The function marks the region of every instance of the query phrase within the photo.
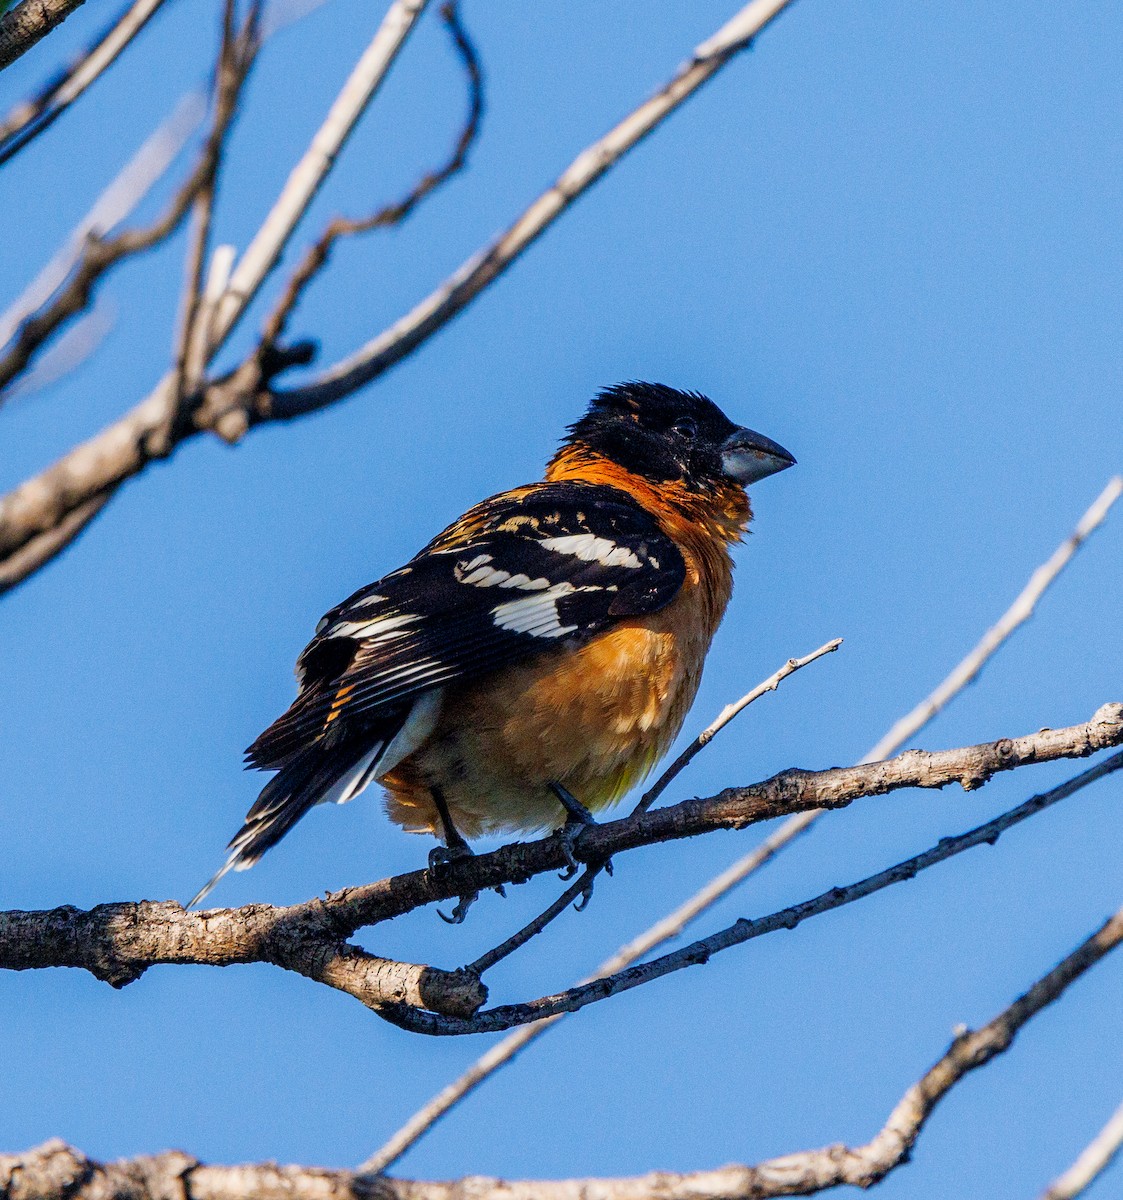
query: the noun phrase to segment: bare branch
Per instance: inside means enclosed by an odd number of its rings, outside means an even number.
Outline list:
[[[22,321],[46,302],[63,283],[78,261],[89,236],[103,236],[129,216],[168,169],[206,117],[206,96],[201,92],[192,92],[181,98],[171,113],[145,141],[99,197],[59,249],[31,282],[0,316],[0,347],[8,343]]]
[[[0,70],[6,68],[61,23],[82,4],[85,0],[23,0],[0,18]]]
[[[419,346],[493,283],[573,202],[754,39],[793,0],[752,0],[710,39],[699,45],[670,81],[598,141],[583,150],[558,179],[490,246],[475,255],[400,321],[306,386],[274,393],[262,419],[290,419],[329,405],[372,381]]]
[[[173,380],[163,430],[150,439],[150,449],[153,454],[170,453],[177,427],[185,418],[186,396],[193,393],[201,380],[208,347],[214,296],[204,313],[203,276],[208,250],[219,176],[222,165],[225,138],[219,142],[209,174],[194,198],[191,228],[184,266],[184,287],[180,316],[173,351]],[[235,25],[235,0],[225,0],[222,21],[222,33],[215,70],[215,89],[222,89],[222,81],[238,71],[238,46]],[[212,260],[209,283],[219,278]],[[254,26],[259,25],[260,7],[259,3],[254,10]]]
[[[60,77],[55,79],[35,97],[18,105],[0,124],[0,166],[5,163],[43,132],[107,70],[159,9],[164,0],[135,0],[98,39]]]
[[[644,103],[611,133],[580,154],[556,186],[532,205],[501,240],[502,255],[497,260],[492,252],[476,258],[401,323],[387,344],[377,338],[379,360],[364,355],[361,372],[368,380],[419,346],[486,286],[584,190],[608,170],[631,147],[742,50],[791,0],[753,0],[711,39],[699,46],[690,62],[653,99]],[[174,379],[170,371],[148,397],[124,416],[0,499],[0,565],[27,543],[39,540],[70,512],[96,495],[107,493],[144,469],[154,458],[148,443],[162,428]],[[294,416],[330,402],[325,386],[337,399],[349,391],[334,377],[320,381],[314,393],[294,393],[278,407],[267,392],[258,392],[248,417],[252,423]],[[238,406],[244,410],[262,376],[253,357],[223,380],[216,381],[209,390],[216,394],[209,410],[220,414]],[[200,414],[180,431],[178,443],[209,427],[234,439],[245,426],[246,414],[237,412],[242,424],[226,431]],[[161,454],[168,452],[159,436],[154,441]]]
[[[1123,1104],[1113,1114],[1104,1127],[1080,1154],[1072,1165],[1042,1193],[1040,1200],[1071,1200],[1080,1195],[1111,1165],[1123,1144]]]
[[[988,823],[958,837],[944,839],[933,849],[845,889],[834,889],[811,901],[793,906],[753,923],[745,940],[782,928],[792,928],[806,918],[858,899],[893,883],[903,881],[944,859],[983,843],[993,844],[1005,830],[1123,767],[1123,753],[1117,753],[1058,787],[1033,798]],[[379,1174],[393,1164],[457,1104],[566,1014],[562,1011],[516,1028],[415,1113],[358,1169],[360,1173]],[[720,875],[681,906],[613,954],[578,986],[611,978],[678,934],[731,887]]]
[[[714,721],[699,734],[666,769],[643,796],[634,811],[638,812],[647,811],[669,785],[705,746],[709,744],[717,734],[746,708],[766,693],[775,691],[784,679],[817,659],[835,651],[842,645],[843,638],[835,638],[803,658],[791,658],[771,676],[734,703],[726,706]]]
[[[236,48],[216,82],[216,96],[212,128],[192,172],[182,184],[162,215],[148,226],[125,230],[107,239],[93,232],[86,238],[81,255],[68,281],[48,304],[22,322],[0,361],[0,391],[28,366],[36,352],[60,326],[87,307],[100,280],[116,263],[156,246],[172,234],[190,210],[197,195],[212,182],[225,137],[236,110],[238,97],[257,52],[256,9],[252,9],[238,36]]]
[[[1123,909],[979,1031],[959,1034],[943,1056],[902,1098],[877,1136],[856,1149],[838,1144],[770,1159],[755,1166],[732,1166],[690,1173],[659,1172],[640,1177],[512,1181],[474,1177],[456,1181],[415,1181],[349,1171],[275,1165],[207,1166],[179,1151],[114,1163],[95,1162],[57,1140],[23,1154],[0,1155],[0,1193],[21,1200],[162,1200],[173,1195],[189,1200],[700,1200],[765,1200],[769,1197],[813,1194],[842,1185],[870,1187],[906,1161],[920,1133],[940,1101],[960,1080],[1010,1048],[1018,1032],[1038,1013],[1059,999],[1070,985],[1123,941]]]
[[[73,908],[0,914],[0,967],[16,969],[51,966],[78,966],[119,987],[159,962],[222,965],[255,961],[271,962],[352,994],[389,1020],[424,1033],[447,1034],[501,1029],[579,1007],[644,981],[628,974],[528,1004],[477,1012],[487,993],[470,969],[452,972],[376,958],[344,941],[360,927],[388,920],[427,904],[529,878],[565,865],[567,855],[559,838],[552,836],[532,842],[511,844],[435,872],[415,871],[290,907],[262,906],[187,912],[176,902],[104,904],[86,913]],[[1044,730],[1026,737],[935,753],[912,751],[888,762],[816,772],[790,770],[752,787],[729,789],[711,798],[642,813],[586,829],[574,843],[573,852],[593,864],[629,849],[721,829],[737,828],[800,807],[842,807],[860,796],[881,794],[902,787],[940,787],[956,780],[968,789],[982,785],[993,773],[1059,758],[1080,757],[1123,743],[1123,704],[1104,705],[1089,723],[1062,730]],[[722,947],[714,939],[744,940],[749,923],[743,922],[690,951],[688,966]],[[845,900],[838,889],[808,904],[823,912]],[[763,919],[777,929],[797,922],[788,912]],[[656,962],[637,969],[653,978],[668,972]],[[854,898],[877,889],[867,880],[853,886]],[[907,864],[894,868],[895,877],[909,877]],[[1090,779],[1109,769],[1101,763]]]
[[[981,640],[924,701],[898,721],[868,753],[864,761],[874,761],[892,754],[939,713],[953,697],[976,678],[988,660],[1016,629],[1032,616],[1039,600],[1087,539],[1105,520],[1111,508],[1123,492],[1123,475],[1111,479],[1081,518],[1072,533],[1060,544],[1047,561],[1035,570],[1026,585],[997,623],[986,632]]]
[[[715,720],[685,749],[642,798],[632,813],[646,811],[665,788],[712,738],[753,702],[769,692],[775,691],[784,679],[819,658],[838,649],[842,642],[840,637],[827,643],[805,657],[789,659],[781,668],[735,703],[726,706]],[[584,908],[591,896],[595,878],[608,864],[593,864],[546,909],[520,930],[472,963],[468,969],[479,975],[501,961],[541,932],[574,902],[578,902],[580,910]]]
[[[251,962],[269,962],[351,995],[375,1011],[389,1004],[419,1005],[468,1015],[480,1007],[488,993],[478,979],[463,971],[449,971],[375,957],[346,942],[326,910],[315,901],[289,909],[260,905],[203,914],[187,913],[176,901],[105,904],[85,912],[68,906],[46,911],[0,913],[0,966],[16,971],[59,965],[84,969],[118,989],[138,979],[149,967],[161,964],[195,964],[226,966]]]
[[[965,687],[977,677],[986,663],[1015,631],[1032,615],[1040,598],[1061,573],[1084,542],[1105,520],[1112,506],[1123,492],[1123,476],[1114,476],[1078,522],[1073,531],[1042,566],[1038,567],[1009,608],[931,694],[891,728],[859,761],[866,763],[888,758],[930,722]],[[761,868],[785,847],[810,828],[823,814],[816,810],[793,815],[748,854],[714,879],[697,895],[709,897],[705,908]]]
[[[957,694],[948,685],[953,678],[961,689],[969,679],[975,678],[985,662],[1032,612],[1037,601],[1094,529],[1103,521],[1123,486],[1123,478],[1115,476],[1079,521],[1074,531],[1035,574],[1009,610],[931,696],[909,715],[924,718],[919,725],[899,721],[866,757],[868,761],[887,756],[927,722]],[[792,817],[748,854],[717,875],[683,904],[618,951],[582,983],[613,975],[673,938],[814,823],[820,814],[812,810]],[[433,1127],[445,1114],[564,1015],[560,1014],[515,1029],[412,1115],[359,1170],[374,1172],[384,1171]],[[591,867],[557,902],[572,900],[584,890],[595,867]],[[666,772],[643,799],[650,805],[669,781]],[[703,734],[691,745],[701,750]],[[550,909],[542,917],[557,915]]]
[[[380,86],[429,0],[394,0],[370,44],[361,56],[299,163],[295,166],[276,202],[235,268],[225,294],[215,310],[214,348],[221,346],[276,263],[299,222],[333,166],[345,142]]]
[[[263,346],[273,346],[284,331],[288,318],[308,286],[327,263],[335,243],[341,238],[399,224],[404,221],[425,198],[461,171],[466,164],[468,152],[478,135],[484,107],[483,80],[479,57],[460,19],[458,3],[449,2],[442,5],[441,14],[449,30],[469,81],[469,99],[468,114],[448,160],[439,168],[424,175],[403,198],[362,219],[336,218],[330,223],[317,241],[307,250],[303,259],[291,276],[282,294],[266,322],[262,337]]]
[[[411,1031],[443,1035],[502,1030],[543,1017],[570,1012],[686,968],[707,963],[714,954],[778,930],[793,929],[807,919],[864,898],[891,885],[911,879],[921,871],[983,843],[994,845],[1003,831],[1123,766],[1123,753],[1119,753],[1053,790],[1036,796],[987,823],[958,836],[944,838],[931,849],[845,887],[835,887],[814,898],[754,920],[742,918],[729,927],[662,956],[527,1003],[503,1006],[463,1018],[449,1017],[410,1010],[390,1014],[390,1019]]]
[[[34,573],[60,554],[100,512],[111,497],[111,493],[102,493],[87,500],[81,505],[66,512],[56,525],[26,543],[0,563],[0,594]]]

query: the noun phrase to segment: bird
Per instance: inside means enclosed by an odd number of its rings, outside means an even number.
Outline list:
[[[438,836],[430,866],[470,852],[468,841],[482,835],[578,828],[641,781],[671,746],[697,693],[707,652],[733,592],[732,547],[743,539],[752,515],[746,487],[795,464],[794,456],[775,441],[733,422],[708,396],[635,380],[601,390],[567,432],[538,482],[505,491],[475,505],[403,565],[330,609],[296,662],[296,700],[247,748],[246,767],[274,771],[231,841],[224,865],[190,903],[198,904],[228,871],[250,868],[316,804],[350,802],[374,782],[384,788],[386,815],[404,829]]]

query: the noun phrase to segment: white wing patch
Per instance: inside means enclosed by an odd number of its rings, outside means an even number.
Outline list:
[[[422,618],[416,614],[407,613],[367,620],[351,621],[338,621],[326,630],[327,635],[333,637],[356,637],[371,641],[380,641],[403,636],[402,627],[416,623]]]
[[[622,566],[628,568],[641,568],[642,562],[627,546],[621,546],[607,538],[597,536],[591,533],[583,533],[542,539],[541,544],[545,549],[562,554],[571,555],[585,562],[597,562],[606,567]]]
[[[524,573],[512,574],[505,570],[487,565],[493,561],[492,555],[481,554],[466,562],[458,562],[454,568],[454,574],[458,582],[471,586],[513,588],[528,591],[537,591],[549,588],[551,582],[545,578],[532,579]]]
[[[531,634],[535,636],[554,638],[576,631],[579,627],[575,624],[563,626],[560,622],[557,606],[557,601],[580,590],[602,590],[589,588],[579,589],[566,581],[553,585],[535,595],[514,600],[497,605],[491,612],[494,625],[512,632]]]

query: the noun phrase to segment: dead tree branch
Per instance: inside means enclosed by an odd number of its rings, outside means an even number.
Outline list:
[[[37,912],[12,911],[0,914],[0,966],[14,971],[54,966],[78,967],[119,989],[136,980],[150,967],[161,964],[196,964],[222,966],[253,962],[269,962],[347,993],[376,1010],[393,1003],[471,1014],[486,1000],[486,989],[467,972],[447,971],[379,958],[346,943],[328,910],[315,901],[288,909],[257,905],[202,914],[186,913],[178,902],[107,903],[85,912],[69,906]]]
[[[838,1144],[770,1159],[754,1166],[738,1165],[690,1173],[659,1172],[628,1178],[510,1181],[480,1177],[451,1181],[408,1180],[358,1172],[280,1165],[208,1166],[180,1151],[108,1164],[93,1161],[57,1140],[22,1154],[0,1155],[0,1196],[5,1200],[164,1200],[172,1195],[187,1200],[701,1200],[765,1200],[770,1197],[813,1194],[842,1185],[870,1187],[906,1161],[922,1130],[941,1100],[961,1079],[1009,1049],[1018,1033],[1035,1015],[1059,999],[1070,985],[1123,941],[1123,909],[980,1030],[959,1033],[945,1054],[903,1096],[878,1134],[865,1145],[853,1148]]]
[[[1032,616],[1040,599],[1095,530],[1100,527],[1123,492],[1123,475],[1112,478],[1078,521],[1072,532],[1036,570],[1010,606],[972,649],[931,693],[893,726],[860,760],[863,764],[888,758],[932,720],[969,684],[976,679],[986,664],[1018,628]],[[758,870],[817,822],[824,812],[811,810],[793,815],[757,846],[704,887],[698,895],[707,897],[706,908]]]
[[[434,902],[527,879],[566,865],[566,849],[556,836],[506,846],[435,872],[416,871],[290,907],[259,905],[190,913],[173,901],[106,904],[86,912],[70,907],[45,911],[0,913],[0,968],[79,967],[116,986],[124,986],[158,963],[229,964],[266,961],[352,994],[385,1018],[419,1032],[442,1035],[499,1030],[577,1008],[706,959],[713,952],[858,898],[1000,833],[989,825],[927,852],[921,867],[910,862],[756,923],[744,922],[653,963],[537,1001],[479,1012],[487,993],[472,970],[449,971],[377,958],[345,941],[361,927],[385,921]],[[1080,757],[1123,743],[1123,704],[1109,704],[1084,725],[948,751],[911,751],[888,762],[816,772],[789,770],[763,783],[590,827],[576,840],[573,852],[591,863],[645,845],[754,823],[800,807],[843,807],[855,799],[906,787],[941,787],[957,781],[970,791],[997,772],[1060,758]],[[1027,815],[1054,801],[1046,794],[1020,807]],[[1114,769],[1100,763],[1083,782]]]
[[[239,427],[247,412],[251,425],[317,410],[351,393],[418,348],[489,285],[585,191],[696,91],[741,52],[793,0],[753,0],[710,39],[699,46],[672,80],[604,137],[579,154],[555,185],[534,202],[495,245],[475,256],[408,315],[350,359],[307,387],[281,395],[262,389],[255,355],[224,379],[215,381],[203,402],[208,413],[236,412]],[[110,495],[120,484],[144,470],[155,458],[149,439],[164,427],[175,376],[170,371],[146,399],[111,425],[0,499],[0,566],[30,544],[38,542],[22,559],[34,570],[50,559],[42,546],[57,541],[48,535],[71,512],[97,496]],[[284,219],[268,219],[255,241],[262,239],[260,251],[244,256],[230,284],[222,318],[216,325],[216,346],[229,332],[270,268],[302,211],[300,196],[312,197],[307,182],[316,183],[312,163],[308,176],[283,204]],[[161,438],[155,440],[162,454],[212,425],[201,417],[184,426],[175,445],[165,448]],[[27,577],[8,570],[9,587]]]
[[[261,418],[289,420],[336,402],[377,378],[445,325],[513,264],[581,195],[743,49],[793,0],[753,0],[707,41],[699,45],[671,80],[603,137],[582,151],[551,187],[539,197],[493,244],[476,254],[401,320],[306,386],[273,393]]]
[[[311,247],[289,279],[281,296],[266,321],[261,342],[263,347],[273,347],[284,332],[288,319],[307,287],[326,265],[336,242],[340,239],[399,224],[406,220],[423,200],[464,168],[470,148],[477,139],[484,108],[483,76],[479,56],[461,20],[457,3],[450,2],[442,5],[441,14],[449,30],[469,83],[469,100],[467,117],[447,161],[437,169],[426,173],[402,198],[363,218],[335,217]]]
[[[816,897],[754,920],[742,918],[729,927],[662,956],[588,981],[557,994],[526,1003],[503,1006],[462,1018],[398,1008],[385,1016],[408,1030],[434,1035],[457,1035],[466,1033],[500,1031],[548,1017],[574,1011],[691,966],[706,964],[713,955],[780,929],[793,929],[805,920],[856,901],[892,885],[912,879],[923,870],[981,844],[993,845],[1004,831],[1123,766],[1122,752],[1053,790],[1038,795],[993,820],[958,836],[942,838],[935,847],[845,887],[834,887]]]
[[[85,1],[83,0],[23,0],[0,18],[0,70],[6,68],[60,24]]]
[[[621,948],[581,983],[615,974],[673,938],[769,860],[817,818],[815,812],[790,817],[773,836],[722,871],[678,907]],[[1028,618],[1040,598],[1095,528],[1101,523],[1123,487],[1123,478],[1116,476],[1082,517],[1071,535],[1035,573],[1012,607],[947,679],[956,679],[956,690],[943,683],[939,706],[927,701],[913,710],[914,714],[926,713],[924,724],[953,699],[969,678],[974,678],[1015,629]],[[379,1172],[390,1166],[460,1102],[563,1017],[559,1014],[515,1029],[424,1104],[363,1164],[362,1171]],[[731,717],[778,676],[774,676],[737,703],[726,708],[718,719],[664,772],[643,798],[657,798],[690,750],[697,754],[721,726],[722,718]],[[555,902],[558,911],[584,894],[596,867],[591,867]],[[919,729],[896,722],[891,735],[909,737]],[[886,747],[882,758],[899,748],[887,735],[877,745]],[[481,970],[498,960],[485,955],[469,968]],[[556,914],[551,907],[541,917],[548,920]],[[506,942],[491,954],[502,956]],[[1002,637],[992,636],[995,630],[1002,630]],[[970,674],[963,667],[973,662]]]
[[[890,885],[912,878],[920,871],[981,844],[994,845],[1004,831],[1123,767],[1123,752],[1118,752],[1077,776],[962,835],[944,839],[925,852],[845,888],[835,888],[815,898],[754,921],[738,923],[718,937],[738,936],[734,945],[782,928],[790,929],[810,917],[854,901]],[[381,1173],[393,1164],[451,1109],[566,1014],[561,1011],[520,1026],[483,1054],[472,1066],[415,1113],[359,1168],[362,1172]],[[701,891],[604,961],[579,987],[619,977],[625,969],[680,933],[724,891],[720,875]],[[685,965],[711,951],[705,939],[679,952],[681,962]]]
[[[237,108],[238,98],[258,49],[256,9],[252,9],[238,34],[230,55],[224,54],[216,82],[214,111],[211,130],[193,169],[162,214],[148,226],[129,229],[105,238],[93,232],[88,237],[80,258],[69,279],[52,301],[22,322],[0,362],[0,392],[27,368],[35,353],[57,329],[88,306],[98,283],[109,270],[125,259],[151,249],[174,233],[193,205],[197,195],[213,181],[225,137]]]
[[[70,67],[32,98],[19,104],[0,123],[0,166],[5,163],[46,130],[107,70],[155,14],[165,0],[135,0]]]
[[[1112,1115],[1106,1124],[1066,1171],[1060,1176],[1042,1193],[1040,1200],[1073,1200],[1084,1192],[1112,1163],[1123,1146],[1123,1104]]]

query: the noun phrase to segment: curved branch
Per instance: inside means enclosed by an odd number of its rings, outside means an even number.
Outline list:
[[[135,0],[97,40],[64,72],[33,98],[22,103],[0,123],[0,166],[5,163],[42,133],[106,71],[155,14],[165,0]]]
[[[615,974],[673,938],[747,878],[815,819],[813,813],[790,818],[769,838],[708,881],[701,889],[602,963],[593,974],[580,982]],[[433,1128],[438,1121],[559,1020],[561,1015],[521,1026],[486,1051],[481,1057],[413,1113],[359,1169],[371,1172],[384,1171]],[[976,657],[974,678],[1020,623],[1027,619],[1041,595],[1050,586],[1093,530],[1101,523],[1123,487],[1123,476],[1113,479],[1079,521],[1073,533],[1030,578],[1036,589],[1028,604],[1022,603],[1026,588],[994,629],[1004,626],[1002,638],[987,636],[985,653],[979,658],[977,647],[964,663]],[[681,756],[646,793],[661,792],[666,776],[681,762]],[[583,876],[565,895],[565,900],[576,899],[586,882]],[[953,672],[961,688],[966,682],[962,665]],[[749,701],[753,693],[725,710],[722,717]],[[884,757],[900,747],[893,745],[876,757]],[[942,704],[947,705],[956,693],[943,695]],[[693,743],[700,751],[704,733]],[[720,727],[720,718],[704,732]],[[489,963],[486,957],[471,966]],[[928,719],[939,709],[933,706]]]
[[[477,256],[403,320],[346,363],[314,384],[279,397],[260,387],[261,372],[237,370],[216,384],[215,412],[232,406],[230,382],[236,381],[241,390],[237,402],[253,423],[290,418],[334,402],[416,349],[486,287],[584,191],[704,83],[742,51],[793,0],[752,0],[711,39],[697,48],[692,58],[656,96],[639,107],[607,136],[580,153],[555,186],[527,209],[495,247]],[[206,421],[184,422],[170,446],[162,436],[174,377],[169,372],[148,397],[120,419],[0,499],[0,563],[95,495],[108,493],[189,438],[209,427]],[[244,312],[241,296],[247,284],[233,280],[230,304]],[[221,435],[235,439],[246,426],[246,418],[240,411],[241,424]],[[273,262],[271,250],[256,257]]]
[[[29,1200],[163,1200],[172,1195],[188,1200],[692,1200],[765,1200],[770,1197],[813,1194],[842,1185],[870,1187],[906,1161],[922,1130],[940,1101],[961,1079],[1009,1049],[1021,1027],[1062,996],[1068,987],[1123,941],[1123,909],[979,1031],[959,1033],[947,1051],[903,1096],[878,1134],[865,1145],[853,1148],[838,1144],[772,1159],[753,1166],[738,1165],[690,1173],[661,1172],[626,1178],[509,1181],[475,1176],[456,1181],[420,1181],[320,1168],[275,1165],[209,1166],[179,1151],[108,1164],[94,1161],[56,1140],[23,1154],[0,1155],[0,1196]]]
[[[623,157],[752,41],[793,0],[753,0],[707,41],[699,45],[670,81],[604,136],[581,152],[550,188],[540,196],[493,244],[476,254],[400,321],[306,386],[272,393],[261,419],[288,421],[336,402],[377,378],[443,327],[502,274],[583,194]]]
[[[753,922],[738,924],[746,935],[741,941],[781,928],[789,929],[809,917],[849,903],[893,883],[912,878],[917,872],[982,843],[994,844],[1007,829],[1123,767],[1123,752],[1119,752],[1056,788],[1035,797],[974,830],[954,838],[946,838],[926,852],[845,889],[834,889],[816,898]],[[479,1059],[417,1111],[358,1169],[367,1173],[382,1173],[406,1152],[444,1116],[490,1076],[567,1014],[559,1012],[522,1025],[487,1050]],[[677,936],[727,889],[720,875],[702,890],[612,955],[581,983],[610,979],[660,945]],[[691,965],[690,953],[685,953],[682,965]]]
[[[262,339],[263,346],[273,346],[284,331],[288,319],[309,284],[326,265],[335,243],[342,237],[353,236],[402,223],[426,197],[461,171],[466,166],[468,153],[478,135],[484,108],[483,76],[479,56],[461,20],[458,2],[448,0],[440,10],[467,76],[469,93],[468,112],[449,157],[439,168],[428,172],[400,199],[363,218],[335,218],[311,247],[289,279],[281,296],[266,321]]]
[[[416,871],[289,907],[258,905],[191,913],[172,901],[106,904],[85,912],[69,906],[48,911],[0,913],[0,968],[24,969],[54,966],[77,966],[116,986],[124,986],[158,963],[197,963],[220,966],[257,961],[273,963],[353,995],[388,1019],[424,1033],[462,1033],[505,1028],[586,1004],[645,980],[619,977],[541,1001],[478,1013],[487,992],[471,969],[450,972],[373,957],[344,940],[361,927],[390,919],[427,904],[529,878],[567,865],[566,847],[552,835],[534,842],[512,844],[435,872]],[[941,787],[954,780],[974,789],[996,772],[1031,763],[1083,756],[1123,742],[1123,703],[1103,706],[1088,724],[934,754],[915,750],[887,762],[818,772],[787,771],[751,788],[732,788],[706,800],[696,800],[588,828],[573,843],[573,854],[593,863],[629,849],[720,829],[739,828],[802,807],[843,807],[859,797],[906,787]],[[806,915],[846,902],[842,890],[808,903],[795,920],[789,912],[764,919],[773,928],[788,927]],[[719,946],[688,947],[682,966],[699,961]],[[985,826],[960,840],[963,848],[1001,832]],[[716,937],[746,940],[747,922]],[[868,879],[853,888],[853,899],[875,889]],[[890,871],[902,879],[920,868],[904,864]],[[656,963],[633,970],[666,974]],[[1020,807],[1043,807],[1050,794]],[[1099,764],[1088,776],[1106,773],[1109,764]]]
[[[109,238],[90,232],[71,276],[52,301],[22,321],[0,361],[0,393],[30,364],[34,355],[57,329],[88,306],[97,285],[107,272],[124,259],[145,252],[161,243],[175,232],[191,208],[197,195],[212,183],[221,158],[223,144],[237,108],[238,99],[258,49],[256,9],[252,10],[230,45],[224,41],[215,83],[215,100],[212,127],[192,171],[178,189],[162,215],[146,227],[127,229]],[[108,487],[98,491],[106,494]]]
[[[931,849],[848,886],[832,888],[818,896],[754,920],[742,918],[729,927],[655,959],[608,974],[598,973],[593,979],[552,996],[484,1011],[467,1018],[417,1012],[415,1006],[383,1014],[403,1028],[432,1035],[458,1035],[467,1033],[501,1031],[571,1012],[686,968],[707,963],[712,955],[780,929],[792,930],[807,919],[854,902],[894,884],[909,880],[922,871],[978,845],[995,843],[1004,831],[1123,766],[1123,751],[1052,790],[1036,796],[1000,816],[959,836],[943,838]]]

